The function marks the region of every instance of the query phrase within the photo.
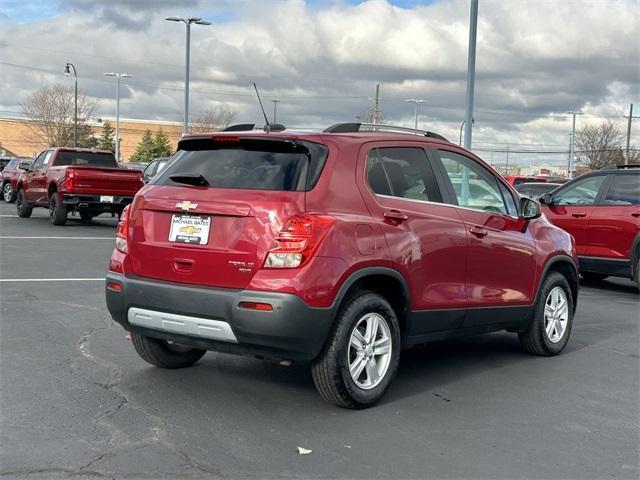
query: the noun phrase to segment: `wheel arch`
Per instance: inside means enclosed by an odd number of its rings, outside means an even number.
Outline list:
[[[634,268],[640,257],[640,233],[638,233],[632,243],[630,251],[630,258],[631,262],[630,265],[632,272],[632,276],[636,276],[635,268]],[[639,281],[635,277],[634,280]]]
[[[386,267],[365,267],[351,274],[343,283],[334,301],[333,308],[333,319],[334,323],[339,310],[345,299],[354,293],[360,290],[373,292],[383,296],[390,303],[397,315],[402,335],[406,334],[410,319],[410,300],[408,287],[405,278],[396,270]]]
[[[537,299],[543,282],[550,272],[557,272],[563,275],[567,280],[571,289],[574,313],[577,307],[578,293],[579,287],[578,268],[574,259],[566,255],[556,255],[547,262],[540,277],[538,284],[535,298]]]

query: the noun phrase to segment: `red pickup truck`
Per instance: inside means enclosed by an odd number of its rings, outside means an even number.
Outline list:
[[[142,186],[142,171],[120,169],[113,154],[109,151],[73,148],[51,148],[40,153],[32,164],[25,162],[20,163],[19,167],[22,171],[16,186],[18,217],[30,217],[34,207],[49,207],[50,221],[55,225],[63,225],[66,221],[69,212],[78,212],[83,221],[89,221],[95,216],[108,212],[120,214],[127,204],[132,202],[134,195]]]

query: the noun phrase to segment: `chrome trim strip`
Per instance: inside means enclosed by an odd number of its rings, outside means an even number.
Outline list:
[[[135,307],[131,307],[128,311],[127,317],[130,324],[159,331],[175,333],[182,335],[216,340],[234,343],[238,342],[230,326],[227,322],[222,321],[155,311]]]
[[[414,199],[407,198],[380,194],[374,193],[374,196],[390,199],[401,200],[423,204],[429,204],[448,207],[456,209],[461,209],[493,215],[498,216],[502,216],[517,220],[520,218],[511,215],[507,214],[499,214],[480,209],[461,206],[443,202],[437,202]],[[387,207],[380,205],[384,208]]]

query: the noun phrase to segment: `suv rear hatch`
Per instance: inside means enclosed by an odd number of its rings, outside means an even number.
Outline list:
[[[132,270],[135,275],[167,281],[217,287],[243,288],[248,285],[256,271],[261,268],[278,232],[291,217],[305,211],[305,192],[315,184],[326,159],[327,148],[317,143],[281,138],[245,137],[220,135],[212,137],[189,138],[180,141],[179,150],[164,171],[154,178],[132,206],[129,251]]]

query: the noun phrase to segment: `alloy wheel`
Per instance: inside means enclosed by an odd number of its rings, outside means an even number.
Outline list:
[[[348,350],[348,367],[352,379],[358,387],[366,390],[371,389],[379,385],[386,375],[392,356],[392,346],[391,331],[386,319],[378,313],[367,313],[357,322],[351,333]]]
[[[545,333],[549,341],[553,343],[557,343],[562,339],[568,325],[569,313],[569,306],[565,290],[559,286],[555,286],[549,293],[545,302],[544,315],[544,321]]]
[[[13,194],[13,189],[10,183],[6,183],[3,189],[3,197],[6,202],[10,202],[12,198]]]

